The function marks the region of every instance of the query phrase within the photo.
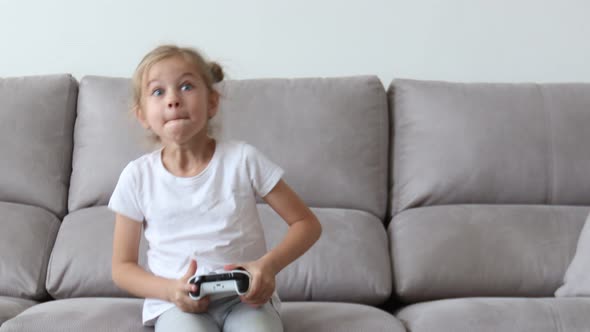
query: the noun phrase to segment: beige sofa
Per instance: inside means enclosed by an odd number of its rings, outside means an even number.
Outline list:
[[[573,255],[590,203],[590,181],[585,181],[590,167],[590,129],[590,86],[585,84],[462,84],[405,80],[394,81],[387,91],[374,75],[342,78],[276,79],[229,81],[219,84],[223,102],[217,119],[220,139],[241,139],[253,144],[286,170],[285,179],[313,209],[323,226],[322,239],[307,253],[277,276],[277,289],[283,301],[282,316],[286,331],[590,331],[590,298],[552,298]],[[128,78],[84,77],[79,82],[68,75],[0,79],[0,94],[0,331],[150,331],[140,323],[142,301],[116,288],[109,276],[114,215],[105,206],[125,163],[154,148],[145,142],[145,133],[127,112],[130,93]],[[258,205],[269,248],[277,244],[287,226],[264,204]],[[141,263],[145,265],[146,241],[141,246]]]

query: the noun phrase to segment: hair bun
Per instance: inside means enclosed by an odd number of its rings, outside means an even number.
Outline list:
[[[213,82],[216,83],[222,81],[224,78],[224,73],[222,68],[218,63],[214,62],[210,62],[209,64],[209,68],[213,79]]]

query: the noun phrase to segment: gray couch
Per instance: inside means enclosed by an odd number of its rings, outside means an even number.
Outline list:
[[[268,79],[221,82],[222,103],[217,119],[220,139],[241,139],[253,144],[286,170],[285,179],[313,209],[323,226],[322,237],[311,250],[277,276],[277,289],[283,301],[282,316],[286,331],[590,331],[590,299],[552,298],[575,251],[577,240],[590,206],[590,181],[585,181],[590,167],[590,149],[583,148],[590,139],[590,86],[582,84],[541,85],[527,84],[463,84],[395,80],[387,91],[375,76],[320,79]],[[0,331],[151,331],[140,323],[142,301],[115,287],[109,275],[114,215],[105,206],[125,163],[154,148],[147,143],[145,133],[127,112],[130,93],[128,78],[84,77],[79,83],[68,75],[0,79]],[[278,244],[287,227],[265,204],[258,205],[269,248]],[[146,241],[142,241],[140,263],[145,266]]]
[[[461,84],[399,80],[389,89],[389,100],[394,112],[393,172],[392,221],[388,227],[393,263],[395,291],[406,306],[396,313],[410,331],[590,331],[590,298],[554,298],[554,292],[561,284],[566,270],[575,252],[578,238],[590,207],[590,84]]]

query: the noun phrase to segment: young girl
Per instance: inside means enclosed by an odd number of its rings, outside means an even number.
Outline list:
[[[223,79],[222,69],[216,63],[207,63],[199,53],[191,49],[168,46],[161,46],[147,54],[137,68],[133,78],[134,90],[133,111],[140,123],[158,139],[163,147],[131,162],[124,168],[109,203],[109,208],[116,212],[112,264],[112,276],[116,285],[134,295],[145,298],[143,313],[143,325],[154,325],[157,331],[283,331],[279,310],[280,301],[275,291],[275,275],[308,250],[320,236],[321,226],[312,212],[281,178],[283,171],[249,144],[235,141],[218,141],[208,135],[209,122],[216,114],[220,97],[213,84]],[[187,293],[196,291],[196,286],[188,283],[189,277],[238,268],[246,269],[252,276],[250,290],[244,295],[212,300],[207,297],[197,301],[191,299]],[[256,208],[256,194],[261,196],[289,225],[289,230],[280,244],[267,253],[263,231]],[[149,245],[147,256],[150,273],[138,265],[138,250],[143,226]]]

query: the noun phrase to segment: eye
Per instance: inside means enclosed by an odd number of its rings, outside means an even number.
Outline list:
[[[155,89],[154,89],[151,94],[153,96],[160,96],[164,94],[163,89],[159,88]]]
[[[181,85],[181,91],[189,91],[193,89],[193,85],[189,83],[185,83]]]

